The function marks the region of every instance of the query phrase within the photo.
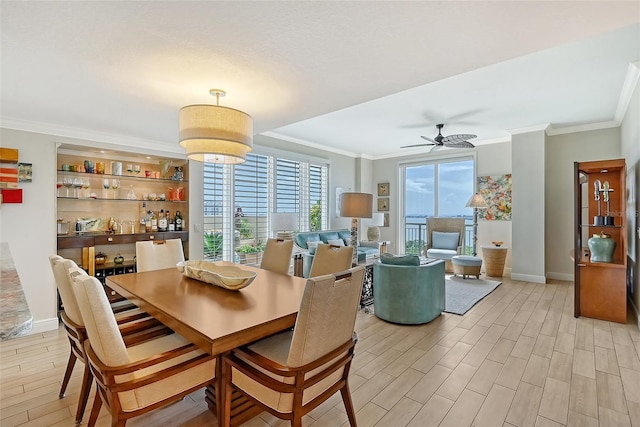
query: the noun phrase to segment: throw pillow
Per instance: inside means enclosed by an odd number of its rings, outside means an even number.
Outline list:
[[[328,244],[338,246],[345,246],[344,241],[341,239],[332,239],[327,241]]]
[[[391,254],[389,253],[385,253],[380,256],[380,260],[382,264],[396,265],[405,266],[420,266],[420,258],[416,255],[407,255],[403,256]]]
[[[431,246],[432,248],[452,250],[457,250],[459,242],[460,232],[444,232],[432,231],[432,239]]]
[[[307,242],[308,250],[309,250],[309,254],[314,255],[316,252],[318,244],[322,243],[318,241],[314,241],[312,242]]]
[[[344,245],[347,246],[351,246],[351,237],[345,237],[344,239],[343,237],[344,243]]]

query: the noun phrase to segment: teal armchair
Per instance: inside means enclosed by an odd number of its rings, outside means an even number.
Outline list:
[[[384,264],[379,261],[374,262],[373,274],[374,312],[377,317],[390,322],[404,324],[420,324],[429,322],[437,317],[445,310],[445,262],[441,259],[425,265],[398,265]]]

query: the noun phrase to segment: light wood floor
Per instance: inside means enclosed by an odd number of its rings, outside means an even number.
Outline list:
[[[444,314],[426,326],[402,326],[386,323],[365,312],[358,313],[357,330],[360,339],[350,381],[359,426],[409,426],[414,427],[437,426],[640,426],[640,334],[632,318],[627,325],[573,317],[573,285],[565,281],[544,285],[511,281],[505,278],[503,284],[464,316]],[[66,398],[58,400],[58,392],[69,352],[66,336],[61,330],[0,342],[0,426],[72,426],[83,364],[77,364]],[[129,426],[216,426],[217,422],[204,403],[204,392],[199,391],[175,404],[130,421]],[[305,417],[305,426],[315,427],[348,425],[339,393]],[[264,414],[244,425],[263,426],[288,425]],[[109,426],[109,418],[103,409],[99,426]],[[86,423],[93,394],[85,418]]]

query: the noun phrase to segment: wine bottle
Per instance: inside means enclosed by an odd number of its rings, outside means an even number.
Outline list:
[[[182,231],[183,229],[183,220],[179,210],[177,210],[175,216],[175,230],[178,231]]]

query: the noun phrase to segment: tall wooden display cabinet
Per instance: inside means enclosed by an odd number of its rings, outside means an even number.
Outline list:
[[[625,197],[626,171],[624,159],[609,160],[574,163],[575,225],[575,304],[574,313],[575,317],[582,316],[604,320],[625,323],[627,318],[626,265],[626,228]],[[595,236],[606,236],[615,242],[614,253],[603,262],[589,250],[588,241]]]

